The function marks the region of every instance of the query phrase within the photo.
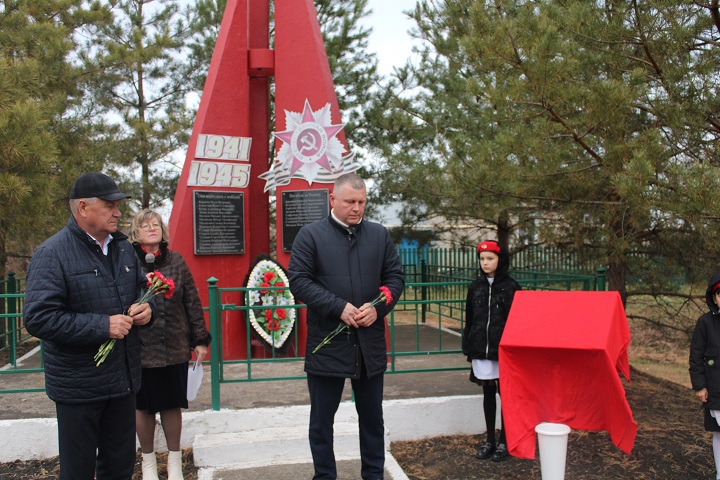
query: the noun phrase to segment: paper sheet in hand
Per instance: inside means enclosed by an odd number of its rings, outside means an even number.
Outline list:
[[[194,400],[201,385],[203,376],[203,368],[202,364],[196,361],[191,368],[188,369],[187,394],[187,399],[190,401]]]

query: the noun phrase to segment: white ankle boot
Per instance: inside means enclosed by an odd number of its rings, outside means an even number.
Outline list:
[[[182,451],[169,451],[168,454],[167,468],[168,476],[168,480],[184,480],[182,466]]]
[[[154,451],[146,454],[142,452],[142,480],[159,480],[157,469],[157,463],[155,453]]]

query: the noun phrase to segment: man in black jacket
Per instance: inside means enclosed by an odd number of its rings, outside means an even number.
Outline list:
[[[86,480],[131,479],[135,462],[135,392],[140,388],[140,343],[136,326],[147,324],[153,314],[149,304],[136,304],[147,281],[127,236],[117,231],[120,201],[131,196],[121,192],[111,178],[101,173],[86,173],[77,178],[70,192],[71,217],[66,227],[44,242],[34,254],[28,267],[24,313],[25,324],[29,333],[43,340],[46,393],[56,404],[60,461],[60,479]],[[95,355],[100,345],[108,339],[116,339],[115,346],[105,361],[96,366]]]
[[[384,470],[384,427],[382,409],[383,375],[387,367],[387,358],[384,317],[392,310],[404,288],[402,268],[396,249],[386,229],[382,225],[362,219],[366,203],[366,189],[363,179],[351,172],[338,178],[330,195],[331,213],[327,218],[302,227],[294,241],[289,264],[290,288],[294,295],[306,304],[308,329],[305,363],[311,404],[309,437],[315,471],[314,479],[335,479],[337,475],[333,447],[333,425],[346,378],[351,379],[359,421],[362,479],[382,479]],[[370,306],[371,301],[379,295],[381,286],[389,288],[393,300]],[[345,327],[343,331],[322,346],[323,340],[339,327]]]

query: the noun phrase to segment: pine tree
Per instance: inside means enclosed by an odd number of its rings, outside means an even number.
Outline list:
[[[146,208],[159,205],[173,194],[179,173],[172,163],[174,152],[186,146],[191,119],[186,104],[186,96],[191,90],[191,82],[187,80],[186,43],[190,31],[185,19],[187,12],[182,12],[178,3],[170,0],[122,0],[112,3],[114,21],[100,29],[98,35],[92,39],[82,57],[88,68],[98,68],[101,74],[93,84],[94,99],[105,109],[106,121],[114,127],[113,134],[106,139],[112,148],[107,157],[118,169],[118,175],[124,169],[140,170],[140,181],[127,184],[137,208]]]
[[[82,105],[84,73],[70,60],[76,37],[82,31],[88,31],[94,24],[109,20],[108,11],[94,4],[88,7],[83,1],[18,1],[0,2],[0,206],[0,278],[4,278],[8,258],[28,259],[34,246],[62,225],[68,218],[67,193],[77,174],[86,169],[96,169],[98,163],[88,147],[93,130],[92,123],[83,117],[81,125],[78,120]],[[15,261],[15,268],[23,266]]]
[[[697,5],[653,0],[645,2],[471,1],[436,2],[421,0],[413,13],[419,38],[424,41],[419,64],[402,69],[376,104],[372,117],[379,127],[376,146],[393,174],[381,175],[383,190],[418,206],[424,215],[494,224],[499,233],[517,246],[534,242],[555,244],[581,252],[600,266],[607,266],[610,286],[626,297],[628,281],[633,280],[634,292],[671,290],[671,276],[685,275],[692,280],[706,275],[720,252],[718,174],[718,42],[720,38],[710,10]]]

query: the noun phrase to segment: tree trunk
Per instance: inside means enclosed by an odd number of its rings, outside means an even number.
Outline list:
[[[0,225],[0,282],[6,278],[7,266],[7,249],[6,242],[5,229]]]
[[[619,291],[623,305],[626,306],[627,294],[626,284],[627,270],[627,260],[624,254],[620,255],[616,254],[617,255],[611,255],[607,272],[608,285],[608,289],[612,291]]]
[[[498,241],[500,244],[505,246],[509,249],[510,247],[509,242],[511,231],[511,229],[507,211],[504,210],[499,214],[497,222],[497,229]]]

